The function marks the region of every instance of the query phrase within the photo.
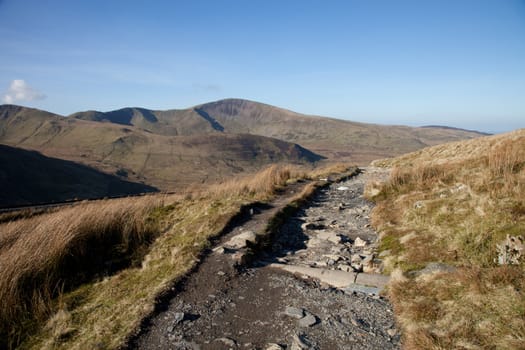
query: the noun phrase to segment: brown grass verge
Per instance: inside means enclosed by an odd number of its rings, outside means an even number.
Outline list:
[[[377,204],[372,214],[372,223],[380,231],[381,239],[380,246],[386,256],[385,262],[387,271],[396,271],[395,275],[404,277],[393,279],[389,292],[404,334],[405,349],[525,349],[525,258],[519,265],[501,266],[496,264],[497,252],[496,247],[508,234],[525,236],[525,129],[511,133],[430,148],[394,159],[379,161],[376,165],[393,166],[390,180],[382,184],[370,184],[366,191]],[[431,262],[438,262],[453,267],[455,271],[444,270],[422,275],[416,272]]]
[[[62,293],[73,288],[97,275],[102,276],[141,260],[144,249],[158,231],[158,227],[148,217],[149,213],[160,204],[156,197],[149,196],[138,199],[123,199],[93,203],[84,203],[47,214],[5,223],[0,226],[0,298],[4,306],[0,309],[0,338],[9,342],[3,346],[11,347],[19,342],[28,327],[34,326],[34,322],[42,321],[52,312],[54,299]]]

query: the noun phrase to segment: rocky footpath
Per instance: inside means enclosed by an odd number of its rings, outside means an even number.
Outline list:
[[[257,247],[259,234],[265,230],[267,221],[283,203],[276,203],[266,208],[254,208],[252,218],[228,233],[199,266],[174,292],[173,298],[163,305],[157,314],[145,324],[142,331],[130,344],[130,348],[146,349],[397,349],[401,344],[390,303],[379,294],[388,279],[380,274],[381,262],[376,253],[376,233],[370,228],[368,217],[372,205],[361,196],[367,177],[381,175],[373,169],[366,169],[363,173],[339,183],[333,183],[319,191],[307,207],[301,209],[275,232],[271,244],[257,254],[255,260],[248,266],[244,258],[251,247]]]

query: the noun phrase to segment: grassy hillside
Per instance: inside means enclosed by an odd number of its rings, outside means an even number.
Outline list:
[[[392,167],[390,181],[369,185],[367,194],[378,203],[373,212],[373,224],[381,232],[381,245],[387,269],[395,277],[389,291],[404,333],[404,344],[407,349],[525,349],[525,256],[521,256],[516,263],[499,265],[498,260],[502,252],[497,248],[508,236],[525,238],[525,128],[507,134],[436,146],[389,160],[376,161],[375,165]]]
[[[292,168],[272,166],[253,176],[233,179],[226,183],[205,188],[199,192],[167,196],[158,194],[144,197],[83,203],[35,217],[0,224],[0,299],[2,303],[0,310],[0,347],[15,347],[37,349],[91,349],[96,348],[117,349],[139,324],[141,319],[152,311],[155,299],[173,285],[175,281],[195,266],[203,249],[209,247],[209,239],[219,234],[246,204],[270,200],[277,191],[292,180],[309,176],[325,176],[334,169],[318,170],[310,175]],[[348,167],[337,167],[342,172]]]
[[[155,134],[131,125],[126,118],[112,120],[120,123],[87,121],[73,118],[66,118],[33,109],[7,105],[2,105],[0,109],[0,143],[39,151],[46,155],[79,162],[96,168],[107,173],[119,175],[133,181],[142,181],[163,190],[180,189],[190,184],[221,181],[241,172],[254,172],[269,164],[280,162],[293,163],[310,163],[321,159],[321,157],[297,145],[261,136],[241,134],[205,133],[201,128],[198,135],[170,136]]]
[[[0,186],[2,190],[0,194],[0,207],[4,207],[37,203],[56,202],[77,199],[99,198],[109,196],[116,196],[156,191],[153,187],[142,184],[125,181],[116,176],[109,175],[92,168],[76,163],[60,159],[47,157],[35,151],[29,151],[0,144]]]
[[[165,135],[193,135],[202,132],[246,133],[274,138],[299,144],[329,158],[364,163],[379,158],[407,153],[431,145],[481,136],[480,133],[444,127],[418,128],[399,126],[387,126],[354,122],[315,116],[308,116],[265,104],[239,99],[226,99],[181,110],[153,111],[137,108],[128,108],[105,113],[89,111],[74,114],[73,117],[88,120],[105,121],[127,125],[134,125],[149,131]]]

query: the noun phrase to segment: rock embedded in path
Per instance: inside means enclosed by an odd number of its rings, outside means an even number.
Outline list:
[[[299,266],[279,264],[274,263],[268,266],[278,268],[291,273],[305,275],[311,278],[314,278],[337,288],[344,288],[355,281],[356,275],[352,272],[346,272],[338,270],[330,270],[319,268],[315,268],[303,266]]]
[[[393,337],[397,334],[397,330],[394,328],[389,329],[387,330],[387,334],[391,337]]]
[[[300,319],[304,317],[305,315],[304,309],[300,308],[293,307],[291,306],[287,306],[285,310],[285,315],[298,319]]]
[[[340,235],[333,231],[322,231],[317,234],[317,238],[323,240],[327,240],[335,244],[338,244],[342,242],[342,237],[341,239]]]
[[[292,344],[290,348],[292,350],[305,350],[310,349],[312,348],[310,344],[305,338],[305,337],[301,335],[295,334],[292,339]]]
[[[265,348],[265,350],[282,350],[285,348],[280,345],[275,343],[268,343]]]
[[[255,232],[247,230],[248,231],[244,231],[237,235],[233,237],[227,242],[224,244],[227,246],[236,249],[240,249],[245,248],[248,246],[248,242],[255,244],[257,241],[257,236]]]
[[[222,254],[226,253],[226,249],[222,246],[217,246],[219,247],[214,248],[212,251],[217,254]]]
[[[175,324],[179,324],[181,322],[185,319],[185,313],[183,312],[176,312],[174,315],[174,320]]]
[[[299,320],[299,325],[302,327],[310,327],[316,324],[317,324],[317,320],[315,316],[309,313],[307,313],[307,315]]]
[[[390,277],[385,275],[378,274],[360,273],[356,275],[355,283],[358,284],[368,286],[376,287],[381,289],[385,287],[388,283],[390,281]]]
[[[354,241],[353,245],[355,246],[353,247],[364,247],[368,244],[367,241],[364,240],[359,237],[357,237]]]

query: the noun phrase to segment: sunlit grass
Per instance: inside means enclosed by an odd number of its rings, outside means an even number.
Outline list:
[[[525,349],[525,261],[516,266],[498,266],[496,246],[508,235],[525,235],[525,212],[524,208],[525,188],[525,130],[520,130],[509,134],[438,146],[390,160],[379,161],[376,165],[393,166],[389,182],[368,185],[367,194],[378,203],[372,214],[373,225],[379,230],[382,237],[380,246],[386,253],[386,271],[404,272],[404,277],[393,279],[389,292],[404,333],[404,346],[408,349],[479,349],[484,348]],[[417,277],[411,273],[426,266],[430,262],[440,262],[456,268],[456,272],[445,272]]]

